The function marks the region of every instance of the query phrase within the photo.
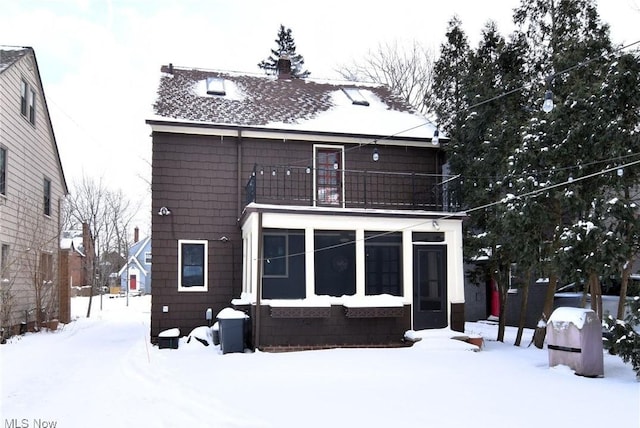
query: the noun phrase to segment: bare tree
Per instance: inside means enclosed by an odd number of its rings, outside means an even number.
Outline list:
[[[118,270],[122,257],[126,259],[128,242],[126,238],[126,232],[138,207],[131,203],[121,190],[110,190],[104,183],[103,178],[95,179],[84,176],[81,180],[75,184],[69,199],[68,209],[69,226],[76,226],[81,223],[87,223],[90,229],[91,255],[85,259],[90,263],[91,281],[91,289],[87,313],[87,317],[90,317],[93,296],[96,291],[100,291],[106,288],[109,282],[109,275]]]
[[[400,46],[397,40],[392,43],[379,44],[375,51],[370,51],[361,61],[355,61],[351,66],[343,66],[336,71],[345,79],[357,81],[371,81],[389,86],[391,90],[403,98],[417,110],[424,114],[428,113],[428,109],[431,104],[431,88],[433,77],[434,53],[415,41],[410,46]]]

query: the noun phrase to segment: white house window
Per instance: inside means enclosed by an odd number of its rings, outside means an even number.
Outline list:
[[[50,217],[51,213],[51,182],[50,180],[45,178],[43,184],[43,192],[44,214]]]
[[[6,196],[6,183],[7,161],[7,151],[5,147],[0,147],[0,194]]]
[[[151,264],[152,262],[152,256],[151,252],[145,252],[145,263],[147,264]]]
[[[36,91],[30,87],[28,83],[23,79],[21,82],[21,114],[30,121],[31,124],[35,125],[36,99]]]
[[[21,113],[24,117],[28,117],[28,99],[29,89],[28,85],[25,80],[21,80]]]
[[[178,291],[208,291],[208,241],[204,240],[178,240]]]

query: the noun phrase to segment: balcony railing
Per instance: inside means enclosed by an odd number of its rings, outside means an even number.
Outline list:
[[[309,206],[322,206],[352,208],[421,210],[450,212],[458,210],[458,204],[449,185],[452,177],[434,174],[386,172],[379,172],[356,170],[338,170],[336,174],[340,178],[339,182],[325,185],[314,184],[315,171],[308,167],[261,166],[256,165],[245,188],[246,203],[255,202],[265,204]]]

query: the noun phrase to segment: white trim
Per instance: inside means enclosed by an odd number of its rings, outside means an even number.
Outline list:
[[[187,122],[177,122],[173,123],[164,121],[164,123],[148,123],[153,132],[169,133],[191,135],[225,136],[236,137],[240,132],[243,138],[248,138],[281,140],[303,140],[312,142],[350,144],[370,144],[373,140],[377,140],[376,145],[419,147],[430,147],[435,149],[439,146],[433,146],[429,140],[417,138],[413,139],[396,139],[386,136],[382,140],[380,135],[374,135],[352,136],[347,134],[339,135],[325,134],[310,132],[299,132],[295,130],[288,130],[264,128],[226,128],[218,127],[211,123],[205,123],[203,127],[201,122],[195,122],[191,125]]]
[[[336,208],[345,208],[345,188],[344,184],[345,180],[345,149],[344,145],[314,144],[313,149],[313,206]],[[340,173],[340,189],[339,204],[334,205],[326,204],[322,204],[318,205],[317,171],[319,171],[318,165],[317,165],[318,149],[324,149],[340,151],[340,165],[338,170]]]
[[[208,292],[208,240],[190,240],[182,239],[178,241],[178,263],[177,268],[178,276],[177,274],[178,291],[183,292]],[[199,244],[204,246],[204,259],[203,274],[204,284],[201,286],[182,286],[182,244]]]

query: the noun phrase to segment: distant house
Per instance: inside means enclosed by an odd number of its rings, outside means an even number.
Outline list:
[[[68,285],[72,290],[76,287],[82,287],[92,284],[91,277],[92,267],[95,257],[95,253],[92,249],[92,243],[88,224],[83,224],[82,230],[75,230],[63,231],[60,243],[60,247],[67,261],[68,276]]]
[[[68,287],[59,287],[67,282],[65,269],[59,271],[60,210],[67,188],[34,50],[29,47],[16,47],[0,46],[0,277],[0,321],[4,336],[35,327],[41,322],[56,317],[64,322],[69,320],[69,300]]]
[[[134,294],[151,294],[151,279],[152,275],[151,270],[152,263],[151,252],[151,237],[147,237],[143,239],[139,239],[139,229],[136,227],[134,231],[134,244],[130,247],[127,262],[120,270],[117,275],[120,277],[120,286],[121,292],[128,292]]]
[[[151,337],[155,342],[160,331],[178,326],[184,334],[204,322],[208,307],[215,313],[230,305],[248,314],[249,345],[261,349],[330,347],[335,346],[392,346],[400,344],[406,331],[447,327],[464,330],[464,288],[462,246],[462,221],[464,214],[455,210],[453,195],[447,193],[447,176],[443,174],[444,154],[434,134],[437,128],[382,85],[291,78],[286,59],[282,59],[276,77],[163,66],[154,117],[146,121],[152,129],[153,152],[152,173],[152,233],[154,249]]]

